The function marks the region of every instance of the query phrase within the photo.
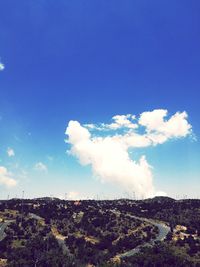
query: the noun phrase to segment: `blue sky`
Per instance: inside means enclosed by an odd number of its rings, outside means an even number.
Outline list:
[[[138,114],[156,109],[167,109],[170,116],[179,111],[188,113],[188,121],[192,126],[197,142],[188,136],[177,140],[170,140],[164,144],[135,151],[135,157],[145,154],[148,161],[153,167],[154,185],[171,196],[198,196],[200,187],[200,146],[199,142],[200,130],[199,119],[200,109],[199,105],[200,69],[200,34],[199,30],[200,20],[200,5],[199,1],[117,1],[55,1],[51,0],[36,1],[26,0],[16,1],[9,0],[0,2],[0,58],[5,67],[0,73],[0,163],[18,182],[16,186],[8,188],[0,183],[0,198],[20,195],[23,189],[28,197],[47,195],[63,196],[65,193],[76,192],[86,196],[122,196],[126,190],[112,183],[103,183],[95,177],[90,166],[82,166],[75,157],[65,153],[71,147],[64,142],[66,128],[70,120],[75,120],[81,123],[110,123],[112,116],[120,114]],[[7,153],[8,148],[13,149],[15,155],[9,157]],[[47,168],[35,168],[40,162]]]

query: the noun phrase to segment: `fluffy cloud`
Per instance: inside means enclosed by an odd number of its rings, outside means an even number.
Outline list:
[[[48,170],[46,165],[44,163],[40,162],[39,162],[35,164],[34,169],[38,171],[48,172],[46,171]]]
[[[16,180],[13,179],[12,176],[5,167],[1,166],[0,167],[0,185],[5,185],[7,187],[11,187],[16,186],[17,183]]]
[[[105,136],[94,136],[89,130],[94,130],[94,128],[82,125],[77,121],[70,121],[65,132],[68,137],[67,141],[71,146],[71,154],[78,158],[82,165],[91,165],[94,174],[100,178],[102,182],[110,182],[118,184],[124,189],[129,192],[134,192],[141,197],[150,197],[161,193],[156,191],[153,185],[153,177],[152,168],[144,155],[137,161],[132,160],[129,153],[130,148],[135,148],[153,146],[163,143],[170,139],[184,137],[191,133],[191,126],[187,121],[187,112],[178,112],[172,116],[167,120],[163,120],[167,115],[167,110],[156,110],[149,112],[143,112],[137,121],[135,116],[130,114],[126,115],[118,115],[113,117],[114,122],[110,124],[101,124],[101,127],[97,126],[97,127],[102,129],[102,131],[108,128],[115,130],[112,134]],[[117,130],[122,129],[124,130],[123,134],[119,134]],[[143,127],[145,130],[142,134]]]
[[[3,71],[5,68],[4,64],[0,62],[0,71]]]
[[[13,149],[12,148],[8,148],[7,151],[8,156],[11,157],[15,156],[15,153]]]
[[[155,144],[164,142],[171,138],[175,138],[184,137],[188,135],[191,131],[192,127],[191,126],[188,122],[187,120],[188,116],[186,112],[181,112],[183,113],[178,112],[176,113],[167,120],[165,120],[166,116],[167,116],[168,112],[167,110],[158,109],[151,112],[143,112],[140,116],[139,120],[139,124],[145,127],[146,127],[146,131],[149,137]]]
[[[117,115],[112,117],[112,119],[115,121],[109,125],[107,125],[108,128],[116,130],[116,129],[125,128],[134,129],[138,127],[137,124],[136,124],[131,121],[135,119],[135,116],[130,114],[126,114],[128,115]]]

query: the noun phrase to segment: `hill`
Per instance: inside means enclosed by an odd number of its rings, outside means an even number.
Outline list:
[[[166,197],[157,197],[152,199],[142,200],[132,200],[126,199],[94,201],[96,200],[69,201],[46,197],[31,200],[27,199],[22,200],[18,199],[13,199],[6,201],[0,201],[0,217],[1,221],[0,230],[0,257],[7,266],[84,266],[90,264],[94,266],[197,266],[200,262],[200,200],[176,200]],[[170,260],[172,265],[167,265]],[[160,256],[155,256],[159,253]]]

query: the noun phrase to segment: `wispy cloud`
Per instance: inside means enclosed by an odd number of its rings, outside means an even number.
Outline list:
[[[14,157],[15,155],[15,153],[13,149],[12,148],[8,148],[7,151],[8,156],[10,157]]]
[[[98,124],[84,124],[83,126],[89,129],[90,130],[94,130],[103,131],[110,130],[125,129],[134,129],[138,128],[138,126],[134,121],[136,117],[134,115],[130,114],[125,114],[127,115],[116,115],[112,117],[112,122],[109,124],[102,123]]]
[[[34,169],[38,171],[40,171],[47,172],[48,170],[47,166],[43,163],[42,162],[38,162],[34,165]]]
[[[47,158],[51,163],[54,159],[54,157],[49,155],[48,154]]]
[[[129,153],[130,148],[148,147],[160,144],[174,138],[181,138],[191,134],[193,129],[187,120],[187,112],[178,112],[166,120],[167,110],[160,109],[155,111],[143,112],[137,119],[133,114],[113,116],[114,121],[114,125],[110,124],[103,124],[102,131],[109,127],[113,129],[113,134],[110,134],[101,136],[101,132],[99,127],[99,136],[93,134],[94,130],[86,125],[82,125],[77,121],[70,121],[66,129],[67,141],[71,146],[71,154],[77,157],[82,165],[91,165],[94,173],[97,176],[104,182],[110,182],[120,184],[121,187],[128,191],[135,191],[136,194],[141,197],[149,197],[158,194],[153,185],[153,175],[152,168],[144,155],[137,161],[132,160]],[[124,133],[119,134],[118,129],[125,129]],[[163,192],[159,192],[159,194],[164,194]]]
[[[4,64],[0,62],[0,71],[3,71],[5,69],[5,65]]]

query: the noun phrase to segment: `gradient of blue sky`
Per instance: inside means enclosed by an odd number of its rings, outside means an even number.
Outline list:
[[[169,109],[170,114],[186,109],[194,132],[199,139],[200,133],[199,115],[200,81],[200,5],[199,1],[131,1],[107,1],[23,0],[19,1],[8,0],[0,2],[0,57],[6,68],[0,74],[0,164],[13,172],[19,182],[16,188],[10,189],[0,186],[1,195],[5,197],[8,193],[13,196],[19,195],[24,188],[28,196],[47,195],[61,195],[72,190],[82,192],[86,195],[117,195],[124,194],[115,186],[101,183],[94,178],[89,167],[81,167],[76,160],[66,154],[67,146],[64,142],[64,134],[68,121],[72,119],[85,123],[108,122],[113,115],[130,113],[136,114],[157,108]],[[170,195],[183,195],[198,196],[200,187],[200,144],[187,139],[174,141],[145,150],[149,162],[154,166],[155,184]],[[33,168],[38,161],[48,166],[48,172],[39,172]],[[8,157],[6,151],[9,146],[15,150],[15,157]]]

